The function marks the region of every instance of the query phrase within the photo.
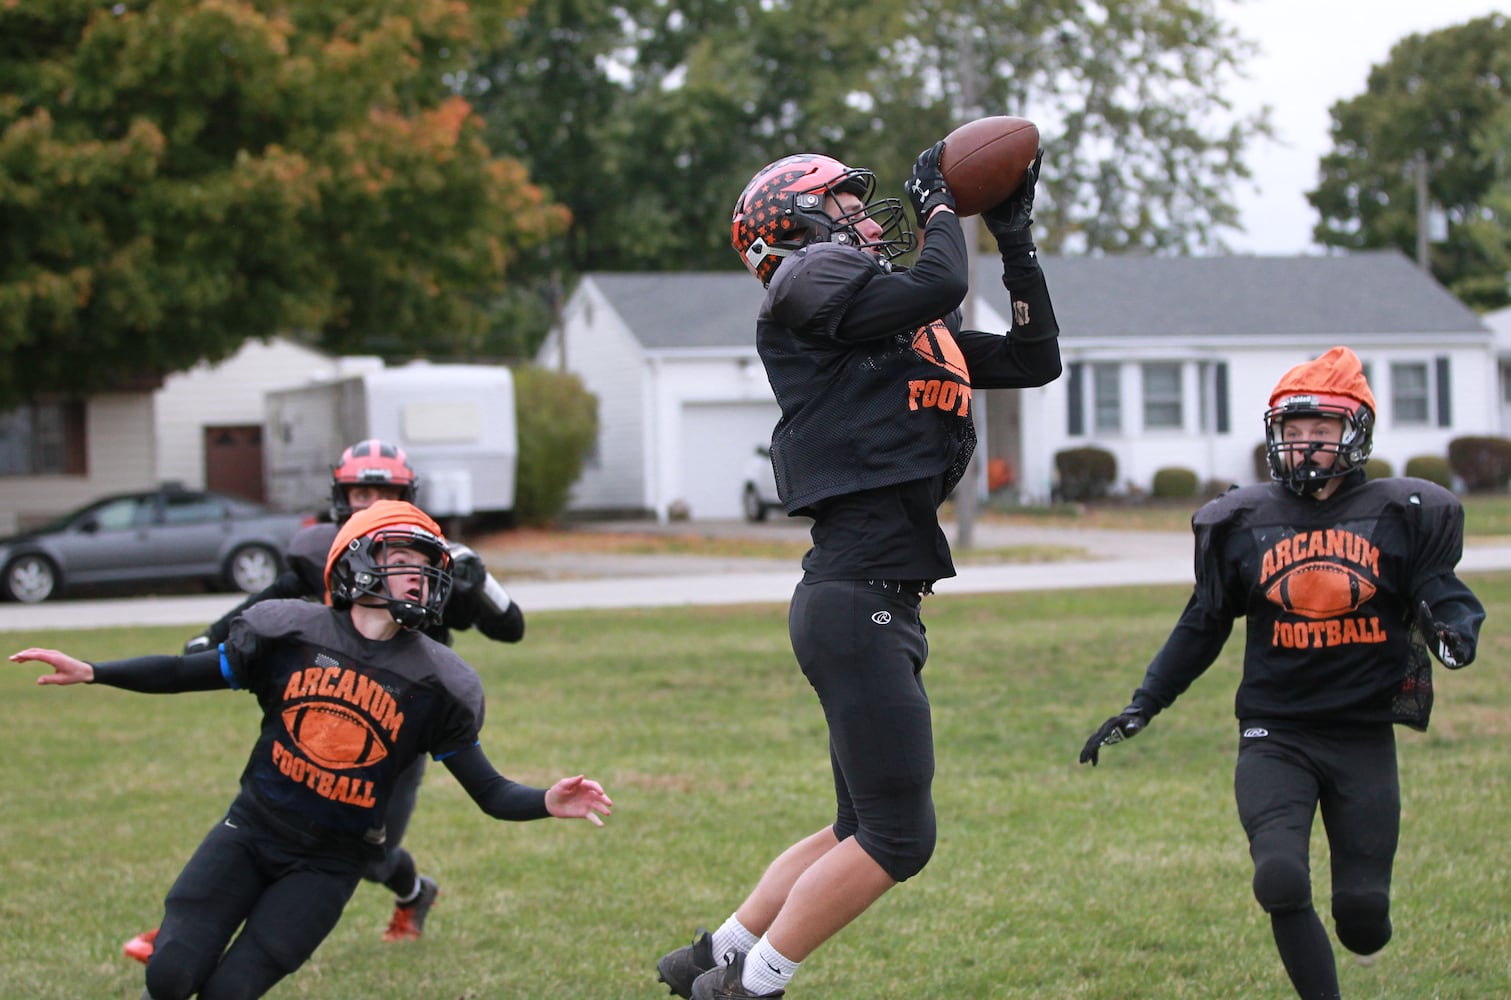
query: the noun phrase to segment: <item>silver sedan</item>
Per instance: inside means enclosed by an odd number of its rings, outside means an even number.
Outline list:
[[[66,586],[90,584],[146,584],[172,580],[201,579],[226,589],[256,592],[269,585],[281,570],[288,541],[307,519],[304,515],[274,513],[254,503],[215,493],[185,490],[171,485],[152,491],[105,497],[37,529],[0,541],[0,597],[30,604],[56,596]]]

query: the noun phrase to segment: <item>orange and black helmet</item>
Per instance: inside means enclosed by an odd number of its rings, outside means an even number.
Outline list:
[[[340,529],[328,553],[325,571],[328,602],[340,611],[366,599],[377,599],[400,626],[416,630],[440,625],[453,584],[452,561],[445,538],[436,522],[409,502],[382,500],[354,514]],[[389,565],[383,550],[407,547],[423,554],[426,566]],[[421,576],[423,583],[419,593],[393,593],[388,585],[389,577]]]
[[[377,439],[366,439],[350,446],[342,454],[338,463],[332,468],[331,515],[336,524],[344,524],[354,512],[348,497],[348,487],[357,485],[392,486],[399,488],[398,499],[411,504],[416,503],[419,481],[403,450],[393,444]]]
[[[769,283],[782,259],[809,243],[834,242],[873,250],[886,262],[901,256],[916,247],[916,240],[908,226],[904,207],[899,199],[873,200],[876,180],[872,171],[849,167],[823,154],[804,153],[786,156],[758,170],[739,197],[732,216],[731,242],[747,267],[764,285]],[[830,216],[828,198],[843,191],[861,199],[862,207],[853,213]],[[869,217],[880,230],[880,234],[863,237],[857,226]]]
[[[1284,374],[1272,392],[1265,415],[1266,451],[1271,477],[1298,495],[1312,494],[1327,480],[1344,476],[1365,465],[1372,452],[1372,435],[1375,418],[1375,401],[1357,354],[1341,345],[1313,360],[1295,366]],[[1325,417],[1341,421],[1341,440],[1337,444],[1285,439],[1284,422],[1295,417]],[[1336,457],[1330,467],[1323,469],[1313,459],[1318,452],[1334,452]]]

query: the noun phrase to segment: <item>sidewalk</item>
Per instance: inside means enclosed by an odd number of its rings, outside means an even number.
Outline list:
[[[511,575],[512,556],[489,564],[526,613],[564,610],[786,602],[802,572],[794,560],[708,558],[687,555],[637,556],[572,553],[549,556],[521,553],[536,579]],[[958,576],[936,585],[938,595],[1123,586],[1189,584],[1192,580],[1192,541],[1188,533],[1111,531],[978,524],[974,547],[985,550],[1022,545],[1051,546],[1084,552],[1059,561],[1005,564],[971,564],[969,555],[957,553]],[[243,600],[240,594],[196,595],[53,601],[38,605],[0,604],[0,632],[13,633],[142,625],[180,625],[186,638]],[[1468,573],[1511,569],[1511,543],[1467,546],[1459,570]],[[806,523],[732,527],[729,531],[759,532],[762,537],[806,539]]]

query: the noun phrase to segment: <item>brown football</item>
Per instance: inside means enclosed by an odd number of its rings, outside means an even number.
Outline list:
[[[939,165],[954,197],[958,216],[971,216],[996,206],[1017,188],[1039,150],[1039,134],[1036,125],[1027,119],[1009,116],[989,116],[965,123],[946,136]]]

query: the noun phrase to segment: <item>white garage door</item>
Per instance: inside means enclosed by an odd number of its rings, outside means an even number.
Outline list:
[[[781,414],[777,404],[772,401],[745,403],[687,403],[682,408],[681,433],[682,465],[680,498],[687,502],[693,519],[734,519],[742,516],[741,489],[745,465],[757,446],[768,446],[772,431]]]

